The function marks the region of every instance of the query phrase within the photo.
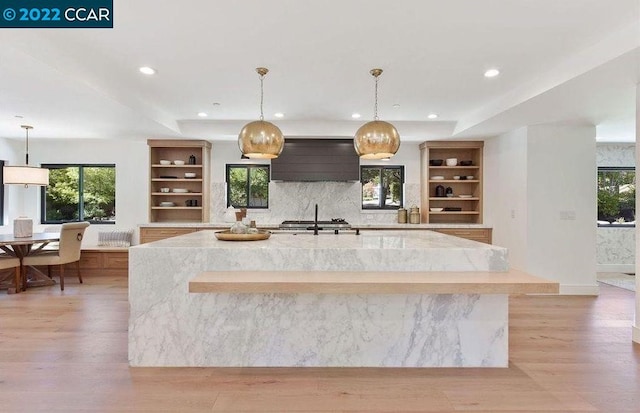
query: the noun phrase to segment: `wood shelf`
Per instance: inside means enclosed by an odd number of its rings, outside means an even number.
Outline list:
[[[177,193],[171,192],[167,193],[161,192],[152,192],[151,195],[158,196],[202,196],[203,194],[199,192]]]
[[[436,212],[428,211],[428,214],[433,215],[475,215],[479,214],[479,211],[446,211]]]
[[[177,222],[209,222],[209,197],[210,189],[209,185],[210,173],[211,143],[204,140],[158,139],[148,139],[147,143],[149,147],[149,170],[150,174],[149,197],[149,222],[155,223],[160,222],[172,223]],[[157,206],[159,201],[172,200],[177,204],[184,204],[183,200],[190,198],[196,198],[200,206],[181,206],[165,207]],[[161,165],[159,160],[185,160],[185,165]],[[188,172],[197,174],[197,178],[185,178],[183,174]],[[171,192],[175,188],[182,188],[192,192]],[[196,164],[189,164],[188,160],[194,156]],[[169,188],[170,192],[160,192],[160,188]],[[176,178],[163,178],[159,176],[176,176]]]
[[[201,207],[184,207],[180,206],[170,207],[164,207],[154,206],[150,208],[154,210],[200,210],[203,208]]]
[[[151,181],[154,182],[201,182],[204,180],[201,178],[152,178]]]
[[[204,166],[200,165],[193,165],[189,164],[181,165],[168,165],[154,164],[150,166],[153,168],[198,168],[200,169]]]
[[[435,180],[431,179],[430,181],[429,179],[429,183],[478,183],[481,181],[477,180],[457,180],[453,179],[449,180],[445,179],[441,180]]]
[[[470,166],[449,166],[444,165],[440,166],[429,166],[429,169],[479,169],[479,166],[474,165]]]
[[[450,224],[482,224],[483,190],[483,141],[426,141],[420,145],[421,155],[421,221],[425,223]],[[430,160],[456,158],[458,162],[470,161],[473,165],[465,166],[430,165]],[[451,197],[435,197],[435,190],[438,185],[452,188],[455,195]],[[463,207],[464,211],[451,211],[431,212],[429,207],[446,207]],[[473,175],[474,179],[453,179],[454,176],[470,176]],[[473,195],[468,198],[461,198],[457,195],[462,194]],[[445,179],[432,179],[433,176],[441,176]]]
[[[455,196],[453,197],[431,197],[430,196],[429,201],[478,201],[481,199],[478,197],[463,197]]]

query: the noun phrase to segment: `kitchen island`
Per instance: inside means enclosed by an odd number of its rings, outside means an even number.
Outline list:
[[[342,292],[299,292],[277,288],[264,292],[190,291],[189,284],[203,273],[224,273],[232,280],[235,271],[239,280],[248,273],[257,276],[281,272],[288,274],[288,286],[294,272],[311,273],[320,278],[325,271],[328,278],[370,273],[398,274],[407,278],[408,274],[450,273],[453,280],[458,273],[504,274],[508,269],[506,249],[429,231],[400,231],[366,232],[356,235],[274,233],[269,240],[249,242],[227,242],[216,240],[213,231],[206,230],[130,248],[129,276],[130,319],[129,328],[129,361],[131,366],[252,366],[439,367],[506,367],[508,362],[508,293],[484,289],[457,294],[450,290],[445,293],[412,292],[398,289],[367,290],[349,289]],[[550,288],[541,288],[538,292],[552,292]]]

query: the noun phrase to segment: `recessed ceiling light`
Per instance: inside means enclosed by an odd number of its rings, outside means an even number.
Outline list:
[[[399,108],[400,106],[400,104],[398,103],[396,103],[391,106],[394,108]]]
[[[144,74],[149,75],[154,75],[156,72],[156,70],[150,67],[144,66],[139,68],[139,71]]]
[[[434,119],[438,118],[438,115],[434,113],[432,113],[428,115],[428,119]]]
[[[284,114],[280,112],[276,113],[273,115],[277,118],[283,118],[284,116]]]
[[[490,78],[498,76],[500,73],[501,72],[497,69],[488,69],[484,74],[485,77]]]
[[[354,113],[350,116],[354,119],[358,119],[362,116],[358,113]]]
[[[199,112],[197,115],[200,117],[206,117],[208,116],[207,113],[203,112]]]

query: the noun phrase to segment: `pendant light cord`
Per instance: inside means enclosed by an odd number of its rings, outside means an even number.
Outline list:
[[[29,133],[27,128],[26,130],[26,147],[25,162],[28,167],[29,163],[29,153],[28,155],[29,149]]]
[[[264,75],[260,75],[260,88],[261,92],[260,99],[260,120],[262,121],[264,120],[263,109],[263,83]]]
[[[26,133],[26,144],[25,163],[27,167],[29,164],[29,129],[33,128],[32,127],[27,125],[21,125],[21,127],[25,129]]]
[[[378,119],[378,76],[375,76],[375,87],[374,114],[374,120],[377,121]]]

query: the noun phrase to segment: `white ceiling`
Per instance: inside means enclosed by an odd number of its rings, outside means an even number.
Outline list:
[[[373,115],[373,80],[368,71],[380,66],[379,118],[395,123],[403,139],[418,141],[451,137],[485,137],[525,125],[550,122],[574,122],[594,124],[601,140],[635,141],[635,87],[640,79],[640,2],[636,0],[400,0],[326,0],[313,2],[294,0],[184,0],[180,2],[114,0],[114,29],[74,30],[0,29],[0,137],[23,138],[22,123],[35,125],[32,138],[96,138],[145,139],[153,136],[234,140],[243,124],[259,116],[259,81],[254,67],[263,66],[271,69],[265,80],[265,117],[278,125],[287,136],[350,136]],[[159,72],[152,78],[138,73],[138,66],[152,66]],[[491,80],[483,77],[484,70],[497,66],[503,74]],[[431,111],[440,115],[436,122],[426,119]],[[353,111],[363,114],[361,120],[351,120]],[[284,119],[274,119],[274,112],[285,112]],[[197,116],[202,110],[210,115],[204,119]]]

